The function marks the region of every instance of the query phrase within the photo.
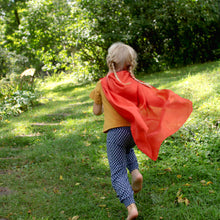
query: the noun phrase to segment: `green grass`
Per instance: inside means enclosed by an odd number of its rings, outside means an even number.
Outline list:
[[[0,216],[10,219],[74,219],[73,217],[81,219],[125,219],[127,212],[123,205],[119,202],[111,185],[110,175],[106,153],[105,140],[106,136],[102,132],[103,116],[96,117],[92,113],[92,102],[89,98],[90,91],[94,88],[95,84],[79,84],[69,77],[50,80],[49,78],[44,82],[39,82],[39,89],[43,95],[40,105],[21,115],[1,122],[0,129]],[[194,111],[185,125],[176,133],[162,144],[159,157],[156,162],[149,159],[136,148],[135,149],[144,179],[143,190],[135,197],[139,211],[139,219],[149,219],[154,220],[165,219],[216,220],[220,218],[220,168],[219,164],[220,156],[219,149],[220,145],[219,136],[220,106],[220,62],[213,62],[200,65],[195,65],[179,69],[175,69],[150,75],[144,75],[139,78],[150,83],[158,88],[166,88],[171,89],[180,95],[193,101]]]

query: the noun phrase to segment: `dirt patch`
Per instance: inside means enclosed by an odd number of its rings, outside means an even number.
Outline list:
[[[39,133],[29,134],[23,134],[15,136],[16,137],[37,137],[43,135],[41,134],[38,132]]]
[[[0,175],[3,175],[8,173],[8,171],[6,170],[0,170]]]
[[[30,125],[35,126],[57,126],[61,124],[59,123],[33,123]]]
[[[54,114],[49,114],[45,116],[52,117],[60,116],[67,117],[72,115],[69,113],[58,113]]]
[[[11,194],[11,192],[9,188],[5,187],[0,187],[0,196],[7,195]]]

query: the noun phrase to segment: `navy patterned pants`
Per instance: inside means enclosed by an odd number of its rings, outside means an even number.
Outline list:
[[[131,134],[130,127],[117,127],[119,128],[110,129],[107,134],[107,152],[109,164],[111,172],[111,177],[112,185],[116,192],[120,200],[126,207],[135,202],[133,196],[133,191],[128,179],[127,168],[131,173],[134,169],[138,169],[138,164],[136,156],[133,149],[135,145],[133,138]]]

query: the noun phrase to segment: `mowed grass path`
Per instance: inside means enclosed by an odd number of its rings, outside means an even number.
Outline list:
[[[4,121],[0,125],[0,216],[4,219],[109,219],[125,219],[127,214],[126,209],[119,202],[113,189],[112,189],[105,144],[106,135],[102,133],[103,116],[96,117],[92,113],[92,100],[88,97],[95,84],[79,84],[69,77],[59,79],[48,80],[39,83],[39,89],[42,93],[41,105],[35,107],[30,111]],[[159,158],[156,162],[149,159],[136,148],[135,149],[140,165],[140,169],[144,177],[143,190],[135,197],[139,211],[139,219],[157,220],[162,219],[195,220],[215,220],[220,219],[220,147],[219,134],[220,112],[220,62],[202,64],[139,77],[141,79],[159,88],[166,88],[171,89],[180,95],[193,101],[194,105],[194,111],[185,125],[175,134],[167,139],[161,147]]]

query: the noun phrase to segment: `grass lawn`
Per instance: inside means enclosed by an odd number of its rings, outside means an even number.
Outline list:
[[[69,77],[56,80],[49,78],[43,82],[38,82],[38,89],[42,93],[41,104],[17,117],[11,118],[0,122],[0,219],[31,219],[35,220],[46,219],[101,219],[126,219],[127,211],[117,198],[111,184],[105,144],[106,135],[102,133],[103,116],[93,116],[92,111],[92,100],[88,97],[95,84],[79,84]],[[135,149],[144,179],[143,190],[135,197],[139,212],[139,219],[157,220],[161,219],[168,220],[216,220],[220,219],[220,140],[219,136],[220,116],[220,62],[215,62],[175,69],[150,75],[144,75],[137,78],[148,82],[160,89],[167,88],[192,101],[194,105],[194,111],[184,126],[176,133],[164,141],[161,147],[159,157],[156,162],[151,160],[136,148]]]

